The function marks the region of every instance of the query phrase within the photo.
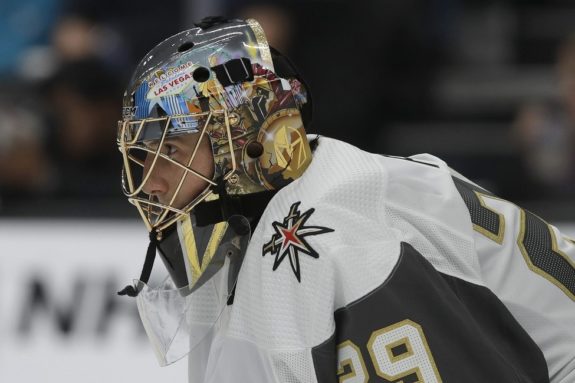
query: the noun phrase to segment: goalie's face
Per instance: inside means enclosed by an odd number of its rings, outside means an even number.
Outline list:
[[[163,205],[167,205],[177,209],[181,209],[192,201],[204,191],[205,191],[209,184],[205,179],[212,179],[214,172],[214,163],[212,151],[207,135],[199,133],[193,133],[167,138],[159,148],[160,141],[145,142],[145,146],[149,149],[144,165],[144,173],[146,181],[142,189],[152,199]],[[159,150],[162,155],[154,164],[154,154]]]
[[[161,231],[189,213],[194,207],[212,194],[211,186],[215,186],[215,164],[212,146],[212,139],[206,131],[208,124],[202,122],[201,129],[182,129],[176,134],[168,134],[168,128],[180,127],[179,121],[190,121],[191,117],[162,117],[130,121],[130,119],[119,123],[118,143],[124,162],[122,183],[124,191],[130,202],[136,206],[148,229]]]

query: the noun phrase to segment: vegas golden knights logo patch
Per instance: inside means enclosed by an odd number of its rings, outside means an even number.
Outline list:
[[[305,237],[317,235],[335,231],[327,227],[313,226],[305,226],[306,222],[316,209],[312,208],[301,214],[298,208],[301,202],[295,202],[290,208],[289,214],[280,222],[274,221],[272,225],[275,231],[270,241],[263,245],[263,256],[269,253],[275,255],[273,270],[275,271],[286,257],[288,258],[292,269],[298,281],[301,282],[301,273],[299,261],[299,254],[303,253],[315,258],[319,258],[319,254],[310,246]]]

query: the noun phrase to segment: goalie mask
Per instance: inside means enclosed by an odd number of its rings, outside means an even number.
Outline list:
[[[233,291],[251,231],[250,225],[256,221],[274,192],[301,176],[311,161],[311,150],[304,131],[304,122],[311,119],[310,97],[292,65],[268,45],[262,29],[256,21],[228,20],[208,17],[194,28],[172,36],[152,49],[139,64],[124,95],[123,118],[118,125],[118,145],[123,157],[123,189],[130,202],[135,206],[149,231],[151,240],[141,279],[120,293],[138,297],[138,307],[147,331],[164,365],[182,356],[195,343],[189,339],[200,340],[216,321]],[[147,284],[157,247],[171,278],[159,289],[151,289]],[[197,332],[190,338],[192,328]]]

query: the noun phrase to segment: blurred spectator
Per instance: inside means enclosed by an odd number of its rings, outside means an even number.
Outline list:
[[[61,1],[57,0],[20,0],[16,1],[4,1],[0,2],[0,43],[0,77],[12,74],[17,70],[23,57],[32,49],[40,45],[47,45],[49,38],[49,32],[58,14]]]
[[[92,58],[85,58],[81,60],[65,63],[49,82],[46,95],[49,116],[51,123],[48,140],[48,150],[57,170],[57,187],[55,191],[59,197],[98,197],[121,196],[118,169],[121,165],[115,142],[117,122],[120,118],[122,88],[115,74],[99,60]]]
[[[0,160],[0,213],[5,214],[87,214],[98,209],[98,201],[107,200],[106,206],[110,206],[110,199],[121,202],[120,209],[127,204],[121,192],[119,169],[121,159],[115,144],[116,126],[121,114],[121,99],[126,78],[135,65],[132,52],[141,57],[140,46],[148,48],[151,41],[159,41],[181,28],[180,13],[181,3],[177,0],[170,6],[135,17],[133,5],[110,1],[24,0],[17,2],[10,0],[0,6],[0,29],[7,38],[0,43]],[[156,4],[149,0],[143,0],[137,6],[153,8]]]
[[[157,43],[182,29],[184,17],[183,4],[188,3],[184,0],[171,0],[165,4],[161,4],[154,0],[138,0],[137,2],[110,0],[61,0],[63,11],[69,18],[79,20],[90,26],[88,33],[94,37],[94,46],[97,50],[99,58],[107,61],[118,69],[122,68],[121,73],[131,73],[137,62],[149,49],[149,45]],[[127,83],[128,79],[123,82]]]
[[[98,59],[107,65],[122,73],[129,72],[130,67],[129,52],[130,50],[123,36],[114,28],[106,24],[95,21],[90,18],[73,14],[67,14],[60,19],[55,25],[52,35],[52,46],[55,53],[59,60],[63,62],[73,61],[91,57]]]
[[[0,198],[22,197],[49,189],[51,177],[51,167],[44,152],[44,145],[45,135],[43,123],[39,116],[38,108],[29,102],[24,102],[25,94],[30,91],[24,84],[18,83],[9,84],[4,82],[0,99]]]
[[[526,168],[527,175],[537,187],[532,193],[534,198],[555,197],[575,197],[575,35],[572,35],[561,44],[558,51],[556,66],[560,99],[531,103],[525,106],[519,111],[514,128],[515,139],[519,145],[523,162]]]
[[[98,56],[99,42],[98,44],[99,36],[95,30],[96,26],[86,19],[74,16],[67,16],[58,22],[55,26],[53,34],[53,46],[55,50],[63,60],[71,61],[80,59],[91,56]]]

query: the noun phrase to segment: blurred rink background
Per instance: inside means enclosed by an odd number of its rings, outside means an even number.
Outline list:
[[[147,233],[120,191],[120,157],[115,145],[116,122],[120,117],[122,91],[138,60],[158,42],[207,15],[254,17],[262,23],[272,44],[292,58],[312,87],[315,109],[314,124],[308,131],[343,139],[370,151],[405,156],[421,152],[437,154],[457,170],[502,197],[513,200],[575,236],[575,2],[568,0],[465,1],[461,0],[305,0],[277,1],[211,0],[131,1],[93,0],[1,0],[0,9],[0,382],[180,382],[186,381],[185,361],[160,370],[140,325],[133,299],[117,297],[114,293],[139,274],[147,244]]]

